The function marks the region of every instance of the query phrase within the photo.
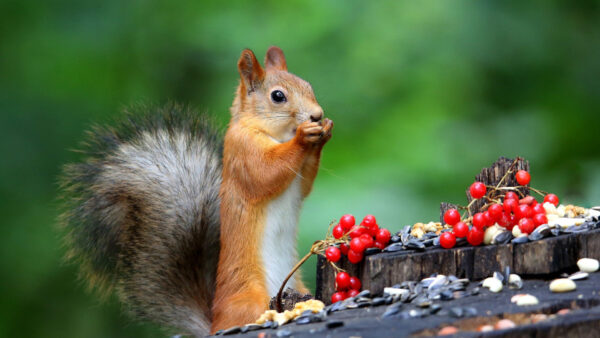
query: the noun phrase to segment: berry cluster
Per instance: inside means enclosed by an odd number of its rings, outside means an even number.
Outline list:
[[[481,182],[474,182],[468,190],[473,199],[466,210],[478,199],[485,198],[487,203],[480,210],[471,217],[461,220],[461,216],[457,209],[448,209],[443,216],[444,222],[453,227],[451,232],[444,232],[440,237],[440,245],[445,248],[453,248],[457,238],[466,237],[468,243],[474,246],[480,245],[483,241],[485,229],[495,224],[510,230],[517,225],[521,233],[530,234],[537,227],[548,222],[543,204],[547,202],[558,206],[559,200],[555,194],[545,194],[543,203],[539,203],[533,196],[518,196],[522,193],[515,187],[487,186]],[[527,186],[532,178],[526,170],[518,170],[515,175],[517,183],[522,186]],[[544,194],[532,188],[536,192],[543,196]]]
[[[376,219],[373,215],[369,215],[365,216],[360,224],[356,226],[356,221],[353,215],[348,214],[341,217],[339,223],[332,230],[333,237],[337,240],[341,240],[338,246],[329,246],[325,251],[325,256],[332,264],[338,262],[342,255],[346,255],[350,263],[357,264],[363,260],[365,250],[373,247],[381,249],[385,248],[391,238],[391,234],[389,230],[378,226]],[[337,292],[332,295],[332,303],[354,296],[359,292],[361,284],[359,279],[355,277],[351,277],[345,272],[333,265],[339,271],[336,276],[336,288]]]
[[[352,277],[346,272],[342,271],[337,273],[336,278],[336,289],[338,291],[334,293],[331,298],[332,303],[343,300],[347,298],[356,296],[359,292],[361,287],[361,283],[358,278],[353,276]]]

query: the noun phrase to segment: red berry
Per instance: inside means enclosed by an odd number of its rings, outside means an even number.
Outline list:
[[[354,264],[356,264],[363,260],[363,253],[361,252],[355,252],[354,250],[350,249],[348,252],[347,256],[349,261]]]
[[[340,250],[342,254],[347,255],[349,250],[349,246],[345,243],[341,243],[343,244],[340,244]]]
[[[341,257],[341,253],[339,248],[331,246],[327,248],[325,252],[326,257],[329,261],[334,262],[334,263],[339,261]]]
[[[536,199],[532,196],[527,196],[519,200],[519,204],[525,204],[532,205],[535,200]]]
[[[365,249],[370,248],[374,245],[374,241],[372,236],[369,234],[366,233],[362,235],[359,238],[363,243],[365,247]]]
[[[469,230],[469,227],[463,222],[459,222],[453,226],[453,232],[456,237],[461,238],[466,237]]]
[[[373,225],[377,224],[374,216],[369,214],[364,217],[361,223],[361,225],[363,225],[368,228],[372,225]]]
[[[349,231],[355,224],[355,218],[354,216],[350,214],[346,214],[341,217],[339,224],[341,225],[345,232]]]
[[[505,199],[503,203],[503,206],[505,213],[509,213],[513,211],[519,204],[517,199],[512,199]]]
[[[380,243],[382,242],[375,241],[374,246],[382,250],[386,247],[386,244]]]
[[[520,218],[518,225],[521,232],[526,234],[530,234],[535,228],[534,221],[530,218],[522,218],[521,220]]]
[[[517,219],[530,218],[533,216],[533,212],[531,207],[529,205],[525,204],[520,204],[514,211],[514,213],[517,218]]]
[[[355,252],[358,253],[362,253],[366,248],[365,243],[358,237],[354,237],[350,242],[350,249]]]
[[[511,214],[509,217],[510,230],[511,228],[512,230],[512,226],[517,225],[517,224],[519,220],[516,216],[517,215]]]
[[[347,298],[347,296],[345,292],[337,292],[333,294],[331,298],[331,302],[334,303],[341,301],[342,301]]]
[[[532,209],[534,215],[539,214],[544,214],[545,216],[545,209],[544,209],[542,204],[537,204],[533,206]]]
[[[350,277],[348,273],[343,271],[340,272],[336,274],[336,282],[337,288],[335,288],[339,291],[342,291],[347,290],[350,286]]]
[[[493,204],[489,206],[487,211],[488,211],[493,221],[497,221],[501,218],[503,211],[504,211],[502,206],[499,204]]]
[[[354,289],[350,289],[347,293],[347,298],[352,297],[354,297],[359,294],[359,291]]]
[[[543,224],[547,224],[548,221],[546,215],[542,213],[538,213],[533,216],[533,221],[536,227]]]
[[[467,240],[471,245],[476,246],[480,245],[483,241],[484,236],[484,232],[483,231],[473,227],[471,229],[467,235]]]
[[[384,228],[380,228],[376,236],[376,241],[382,243],[382,244],[386,244],[390,241],[391,237],[391,234],[389,230]]]
[[[338,224],[333,228],[332,233],[334,237],[334,238],[338,239],[342,237],[345,233],[345,232],[341,225]]]
[[[507,191],[505,195],[505,200],[510,199],[514,199],[518,201],[519,199],[518,194],[513,191]]]
[[[486,187],[483,183],[479,182],[475,182],[470,186],[469,190],[472,197],[476,199],[482,198],[485,195],[486,191]]]
[[[456,243],[456,239],[455,235],[450,232],[445,232],[440,235],[440,245],[444,248],[448,249],[453,247]]]
[[[379,228],[373,215],[368,215],[363,218],[361,225],[362,226],[363,226],[368,230],[365,232],[369,233],[372,237],[375,237],[377,232]]]
[[[547,194],[544,198],[544,203],[547,202],[554,204],[556,206],[560,205],[559,204],[559,198],[554,194]]]
[[[445,223],[450,225],[454,225],[459,222],[461,217],[459,212],[455,209],[448,209],[444,214],[443,218]]]
[[[515,176],[517,181],[519,184],[524,186],[528,184],[529,184],[531,178],[529,173],[527,171],[523,170],[518,170]]]
[[[490,226],[494,224],[495,222],[495,221],[490,214],[489,211],[484,211],[486,212],[483,212],[484,217],[486,220],[486,226]]]
[[[350,277],[350,289],[356,290],[360,290],[361,286],[361,284],[360,280],[356,277]]]
[[[371,237],[375,237],[377,233],[379,230],[379,226],[377,224],[373,224],[368,227],[367,232]]]
[[[349,233],[350,238],[354,238],[359,237],[364,234],[367,233],[367,229],[363,227],[359,226],[355,226]]]
[[[486,217],[485,217],[483,213],[475,213],[477,214],[473,215],[472,222],[473,226],[478,229],[481,230],[486,226],[488,221]]]
[[[508,217],[506,213],[502,213],[502,214],[500,218],[497,222],[500,226],[507,228],[510,226],[510,220],[509,215]]]

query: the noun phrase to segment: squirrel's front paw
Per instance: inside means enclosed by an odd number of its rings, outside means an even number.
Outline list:
[[[299,142],[306,145],[313,144],[323,144],[328,141],[331,137],[331,131],[333,127],[333,122],[329,119],[324,119],[322,123],[316,122],[312,122],[308,121],[304,122],[298,127],[296,136]]]
[[[323,133],[323,127],[318,122],[314,122],[306,121],[299,125],[296,133],[296,137],[299,142],[304,145],[315,144],[319,143],[322,137]]]
[[[323,132],[322,136],[321,141],[323,144],[327,142],[331,138],[332,134],[332,130],[334,125],[333,121],[327,118],[326,117],[323,121]]]

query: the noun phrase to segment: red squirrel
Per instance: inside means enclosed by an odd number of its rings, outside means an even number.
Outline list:
[[[333,122],[325,118],[309,83],[288,72],[284,54],[277,46],[267,50],[263,69],[251,50],[243,50],[238,63],[240,81],[231,109],[231,119],[223,143],[217,129],[207,117],[175,104],[158,107],[137,106],[126,112],[126,118],[114,126],[97,126],[89,134],[82,151],[85,157],[81,162],[66,165],[61,182],[65,207],[61,222],[69,250],[66,257],[79,263],[81,274],[91,285],[107,293],[114,290],[130,312],[139,319],[152,321],[195,335],[203,335],[233,326],[254,322],[268,307],[268,303],[297,261],[296,242],[297,224],[302,202],[310,192],[318,170],[322,148],[331,137]],[[301,292],[308,292],[297,274],[288,284]]]

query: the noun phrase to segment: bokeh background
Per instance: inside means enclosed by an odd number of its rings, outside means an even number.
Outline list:
[[[301,214],[300,253],[306,252],[313,241],[323,237],[330,221],[345,213],[376,215],[380,225],[395,230],[417,221],[439,219],[439,201],[465,202],[465,190],[482,167],[488,166],[500,156],[523,156],[531,162],[533,186],[557,193],[563,200],[589,207],[600,203],[600,3],[596,1],[325,1],[202,2],[198,1],[55,1],[5,0],[0,3],[0,195],[0,337],[124,337],[165,335],[155,325],[134,323],[124,315],[114,297],[103,303],[76,280],[76,268],[62,262],[63,249],[54,223],[59,211],[57,180],[62,165],[81,158],[73,151],[84,138],[84,131],[93,122],[108,121],[119,116],[121,108],[131,103],[179,101],[214,115],[224,129],[229,118],[228,110],[238,78],[236,63],[242,48],[251,47],[261,59],[269,45],[278,45],[286,52],[289,70],[311,82],[325,113],[336,122],[333,138],[324,151],[321,171]],[[303,269],[308,284],[314,286],[314,258]]]

